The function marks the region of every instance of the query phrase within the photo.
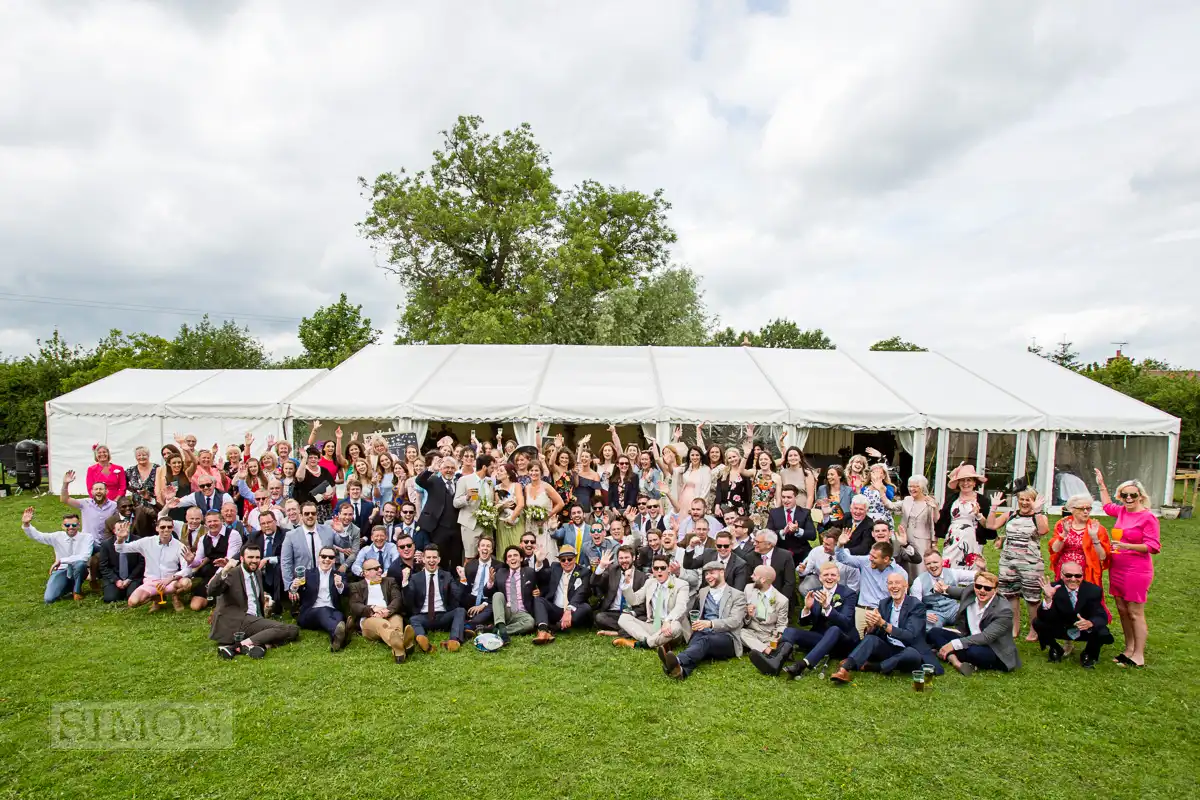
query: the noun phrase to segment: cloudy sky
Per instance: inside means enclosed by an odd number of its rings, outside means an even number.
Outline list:
[[[770,0],[689,2],[323,3],[199,0],[156,3],[5,0],[0,12],[0,354],[21,355],[57,326],[70,341],[92,344],[111,327],[169,334],[204,311],[245,322],[278,355],[295,354],[298,319],[345,291],[391,336],[401,293],[354,228],[367,209],[355,179],[405,167],[420,169],[458,114],[479,114],[493,131],[529,121],[564,186],[586,177],[644,190],[665,189],[680,238],[675,257],[702,274],[709,309],[734,327],[754,327],[777,315],[825,329],[839,345],[858,346],[895,334],[931,347],[966,341],[1013,347],[1071,339],[1088,359],[1101,358],[1124,340],[1130,353],[1200,368],[1200,7],[1194,2],[787,3]]]

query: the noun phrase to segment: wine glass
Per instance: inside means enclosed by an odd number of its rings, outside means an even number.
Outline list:
[[[1124,529],[1114,527],[1110,532],[1110,537],[1113,542],[1119,542],[1123,539]],[[1112,553],[1120,552],[1117,548],[1114,547]]]

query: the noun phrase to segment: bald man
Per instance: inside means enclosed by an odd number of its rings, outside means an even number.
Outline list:
[[[788,621],[789,604],[787,598],[773,586],[776,578],[775,568],[765,565],[756,566],[751,575],[751,582],[745,589],[747,621],[739,633],[744,646],[753,652],[773,650],[772,643],[781,648],[780,640]]]

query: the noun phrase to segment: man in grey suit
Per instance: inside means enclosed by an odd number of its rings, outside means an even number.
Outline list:
[[[283,582],[284,587],[292,586],[296,568],[301,567],[310,572],[316,569],[317,561],[316,557],[322,547],[334,547],[334,532],[331,528],[317,524],[317,512],[315,503],[306,502],[301,506],[300,524],[286,534],[280,556]]]
[[[461,528],[464,556],[467,560],[478,557],[478,542],[485,532],[478,525],[475,514],[483,501],[491,505],[495,504],[494,489],[489,479],[492,466],[492,457],[485,455],[479,457],[477,461],[472,450],[463,450],[463,460],[464,474],[455,483],[453,505],[458,511],[457,521]],[[469,465],[474,470],[470,472],[465,472]]]
[[[704,659],[726,659],[740,657],[744,648],[739,634],[746,617],[746,600],[744,594],[725,583],[725,566],[716,560],[705,564],[703,570],[706,586],[700,590],[698,601],[701,616],[689,626],[684,626],[684,637],[688,644],[684,651],[677,656],[664,645],[657,649],[664,671],[670,678],[685,680]]]
[[[927,639],[942,660],[946,661],[964,675],[969,677],[977,668],[1011,671],[1019,667],[1021,663],[1012,635],[1013,617],[1011,604],[996,598],[997,575],[984,571],[976,574],[973,587],[948,587],[944,593],[960,601],[959,611],[952,628],[934,628],[928,632]]]

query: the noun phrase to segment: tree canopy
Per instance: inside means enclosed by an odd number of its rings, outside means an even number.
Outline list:
[[[803,330],[793,321],[777,317],[760,328],[758,332],[744,331],[738,332],[729,327],[716,331],[709,340],[709,345],[729,347],[745,345],[768,348],[813,349],[829,350],[835,349],[835,345],[821,329]]]
[[[587,179],[564,191],[555,184],[547,152],[538,144],[528,123],[496,135],[485,132],[480,116],[460,116],[452,128],[442,132],[442,145],[428,170],[382,173],[372,182],[359,178],[371,205],[359,231],[386,254],[384,269],[396,275],[405,292],[397,343],[424,343],[701,344],[707,323],[698,280],[686,267],[670,265],[670,248],[678,238],[666,219],[670,206],[659,189],[648,194]],[[682,320],[682,325],[665,325],[655,319],[642,295],[653,295],[668,304],[658,312]],[[618,325],[612,322],[617,308],[631,309]]]
[[[927,349],[906,341],[897,335],[892,337],[875,342],[869,349],[873,351],[916,352],[925,352]]]
[[[341,293],[337,302],[320,308],[310,317],[304,317],[299,326],[298,336],[305,351],[300,356],[285,360],[281,366],[291,368],[333,368],[367,345],[378,341],[380,331],[372,327],[370,318],[363,318],[361,305],[351,305],[345,293]]]

